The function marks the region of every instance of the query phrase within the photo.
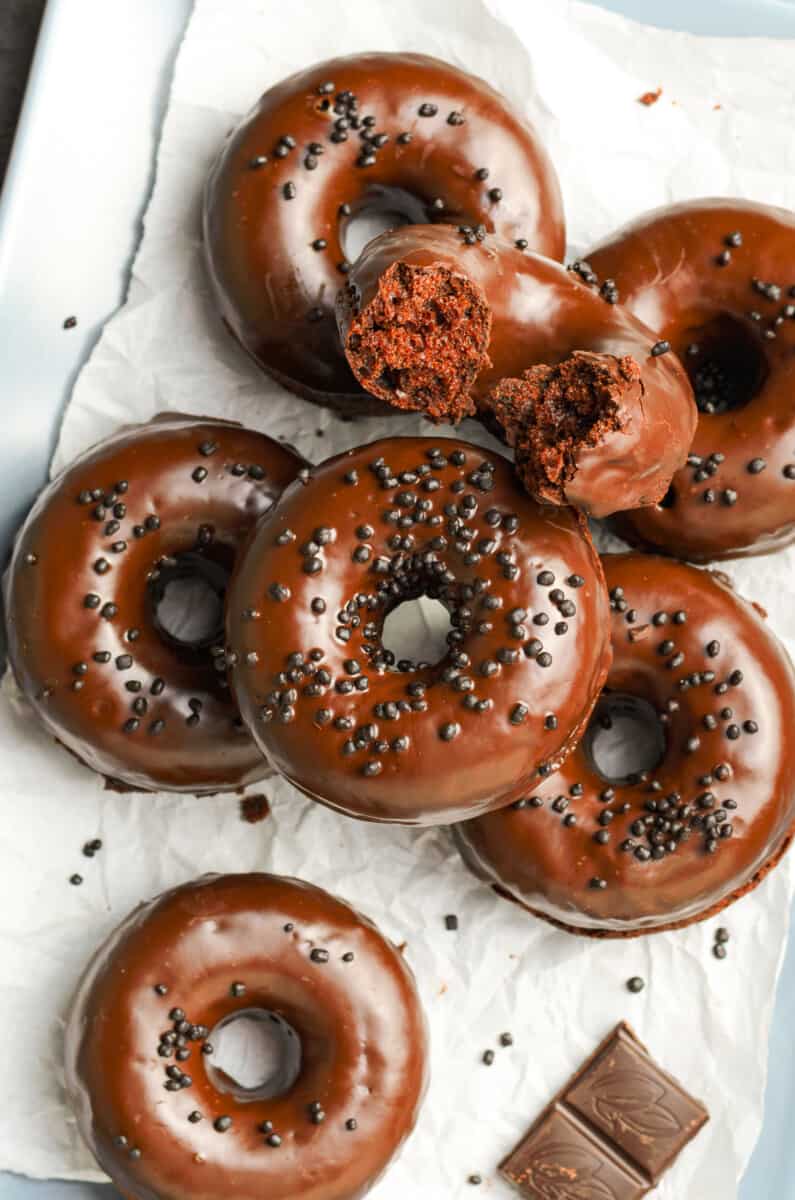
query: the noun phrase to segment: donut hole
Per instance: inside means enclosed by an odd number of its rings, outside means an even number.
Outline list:
[[[382,632],[382,645],[400,669],[411,669],[436,665],[445,657],[449,649],[448,636],[452,629],[450,614],[442,602],[425,595],[401,601],[386,617]]]
[[[641,774],[656,770],[666,753],[666,739],[657,713],[652,705],[643,698],[629,694],[604,692],[598,702],[584,739],[584,749],[593,766],[606,782],[613,785],[631,784]]]
[[[704,324],[690,326],[678,352],[690,379],[699,411],[708,414],[719,414],[744,408],[758,393],[764,384],[768,371],[767,362],[758,331],[747,322],[727,313],[720,313]]]
[[[370,186],[356,206],[350,206],[352,210],[349,216],[340,216],[340,241],[347,262],[355,262],[368,242],[383,233],[407,224],[425,224],[430,220],[426,206],[418,198],[402,189]]]
[[[156,576],[149,583],[149,601],[152,621],[159,634],[168,644],[189,651],[202,651],[224,638],[224,603],[230,572],[223,564],[194,552],[187,552],[160,563]]]
[[[219,1092],[232,1095],[238,1100],[253,1101],[278,1097],[290,1092],[301,1070],[302,1054],[301,1040],[292,1026],[280,1015],[270,1010],[250,1007],[229,1014],[216,1024],[209,1036],[213,1049],[212,1056],[205,1061],[209,1081]]]

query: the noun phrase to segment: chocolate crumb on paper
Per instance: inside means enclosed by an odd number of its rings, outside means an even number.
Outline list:
[[[267,818],[271,812],[269,800],[264,794],[258,793],[245,796],[240,800],[240,817],[244,821],[253,825]]]

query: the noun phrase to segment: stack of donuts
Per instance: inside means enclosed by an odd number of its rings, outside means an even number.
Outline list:
[[[749,202],[708,198],[652,211],[567,266],[562,202],[555,171],[535,131],[485,82],[422,55],[368,54],[318,64],[272,87],[226,141],[208,178],[203,209],[206,262],[220,321],[265,372],[295,394],[349,418],[415,411],[440,427],[427,437],[386,437],[315,465],[267,436],[224,420],[168,414],[97,444],[45,488],[18,536],[6,588],[9,657],[20,688],[52,736],[91,769],[129,790],[211,793],[239,788],[276,771],[311,799],[360,820],[449,826],[466,863],[501,896],[576,934],[630,938],[703,920],[757,885],[787,849],[795,827],[795,674],[763,614],[706,562],[776,551],[795,537],[795,214]],[[202,878],[134,912],[94,958],[69,1019],[67,1081],[82,1131],[102,1166],[134,1200],[354,1199],[365,1194],[412,1128],[424,1093],[427,1056],[422,1012],[409,968],[375,928],[341,902],[300,881],[258,875]],[[212,1070],[213,1029],[248,1007],[268,1014],[281,1037],[301,1044],[298,1067],[264,1093],[235,1095]],[[426,596],[443,604],[450,618],[445,653],[435,662],[399,658],[384,644],[384,622],[399,605]],[[651,752],[639,768],[607,770],[599,745],[606,732],[642,726]],[[393,213],[393,226],[348,260],[348,228],[359,215]],[[588,520],[605,521],[633,550],[599,556]],[[501,453],[459,436],[462,421],[500,438]],[[202,590],[204,619],[178,609]]]

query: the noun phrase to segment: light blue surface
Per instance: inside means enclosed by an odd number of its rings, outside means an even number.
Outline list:
[[[4,558],[10,532],[45,475],[57,423],[76,372],[85,359],[106,317],[123,299],[129,264],[139,232],[138,221],[145,197],[143,193],[131,211],[128,244],[117,257],[111,255],[105,275],[93,297],[108,296],[83,313],[80,336],[59,343],[61,391],[30,389],[30,346],[15,347],[6,334],[3,338],[3,385],[19,383],[19,392],[11,427],[5,434],[0,532],[0,560]],[[770,1071],[764,1129],[740,1192],[741,1200],[795,1200],[795,1156],[791,1115],[795,1109],[795,1038],[789,1012],[795,1004],[795,940],[791,938],[782,974],[769,1053]],[[29,160],[42,153],[39,115],[46,98],[46,83],[56,71],[64,40],[57,31],[74,11],[74,3],[89,4],[95,0],[49,0],[13,157],[0,203],[0,330],[8,330],[16,298],[4,284],[13,270],[15,216],[25,208],[26,189],[35,185],[25,167]],[[795,37],[795,0],[601,0],[601,6],[643,22],[712,35]],[[141,119],[147,120],[163,111],[171,65],[193,0],[102,0],[112,7],[151,22],[150,40],[156,43],[141,90],[150,92],[141,106]],[[0,1173],[0,1200],[118,1200],[118,1194],[108,1186],[32,1181]],[[67,315],[72,307],[67,296],[54,296],[55,312]],[[446,1200],[442,1197],[423,1197],[418,1190],[417,1200]],[[42,345],[41,351],[50,354],[50,345]]]

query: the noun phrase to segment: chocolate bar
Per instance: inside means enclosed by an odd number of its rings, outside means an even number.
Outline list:
[[[638,1200],[649,1192],[710,1117],[705,1108],[657,1065],[629,1026],[621,1022],[540,1115],[527,1134],[500,1166],[501,1173],[529,1200]]]

